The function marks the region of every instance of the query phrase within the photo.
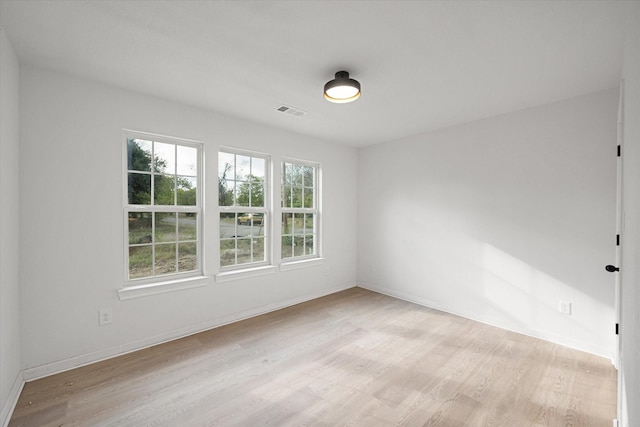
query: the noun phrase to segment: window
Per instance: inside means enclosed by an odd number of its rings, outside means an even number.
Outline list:
[[[285,261],[318,257],[318,211],[318,164],[298,161],[284,161],[282,165],[282,176],[281,183],[282,193],[281,259]]]
[[[220,246],[220,265],[222,269],[242,268],[265,265],[269,262],[269,225],[268,176],[269,158],[265,155],[241,151],[229,150],[220,150],[219,155],[218,170]]]
[[[127,252],[126,275],[128,286],[193,276],[202,274],[201,259],[201,199],[200,170],[202,148],[200,143],[144,134],[125,134],[126,148],[126,179],[127,185],[125,208]]]

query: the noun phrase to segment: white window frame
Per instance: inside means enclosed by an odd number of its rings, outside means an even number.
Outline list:
[[[322,261],[322,252],[321,213],[321,163],[305,160],[284,157],[281,159],[280,170],[281,200],[280,205],[280,217],[277,219],[280,221],[279,250],[279,256],[281,261],[280,270],[287,270],[318,263]],[[284,231],[282,227],[282,218],[284,214],[313,214],[314,222],[313,226],[314,230],[314,253],[288,257],[282,257],[282,238],[284,235]],[[284,206],[285,196],[283,191],[285,175],[285,164],[293,164],[303,166],[312,167],[314,171],[314,183],[313,187],[314,191],[312,208]]]
[[[255,262],[228,265],[222,266],[222,254],[220,250],[220,244],[223,238],[218,233],[219,267],[219,272],[216,276],[216,281],[220,282],[229,280],[233,280],[246,277],[251,277],[273,272],[272,256],[273,248],[273,229],[272,188],[271,184],[272,178],[271,174],[272,164],[271,156],[266,153],[230,147],[222,146],[218,150],[217,157],[218,169],[219,165],[220,153],[245,156],[256,158],[263,159],[265,164],[264,176],[265,182],[264,181],[263,207],[243,206],[220,206],[219,201],[219,194],[216,203],[218,208],[217,217],[218,230],[220,230],[220,217],[222,213],[233,214],[262,214],[262,226],[264,242],[264,260]],[[220,171],[218,170],[216,176],[217,180],[220,176]]]
[[[124,258],[124,287],[118,291],[120,299],[127,299],[205,285],[208,277],[204,275],[204,229],[203,224],[204,218],[203,205],[204,183],[204,151],[203,142],[125,129],[123,133],[123,178]],[[128,139],[139,139],[162,143],[195,148],[197,152],[196,201],[196,206],[140,204],[129,204],[128,185]],[[182,213],[193,213],[197,215],[196,226],[196,247],[197,253],[195,270],[165,274],[159,274],[142,278],[129,279],[129,230],[128,223],[129,213],[144,212],[152,214],[159,212]],[[152,236],[153,246],[155,251],[155,237]],[[154,171],[150,170],[148,174],[153,175]],[[151,194],[153,194],[153,178],[152,184]],[[173,175],[178,176],[177,172]]]

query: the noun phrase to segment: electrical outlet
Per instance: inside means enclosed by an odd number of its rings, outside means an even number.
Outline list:
[[[561,301],[559,303],[559,311],[561,314],[570,315],[572,314],[572,307],[571,302]]]
[[[103,308],[99,310],[99,325],[102,326],[107,325],[112,323],[113,317],[113,313],[111,308]]]

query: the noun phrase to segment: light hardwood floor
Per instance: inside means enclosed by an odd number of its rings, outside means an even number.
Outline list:
[[[343,292],[95,364],[27,383],[22,393],[9,426],[282,426],[498,426],[513,427],[536,426],[611,427],[616,407],[616,373],[609,360],[409,303],[355,287]]]

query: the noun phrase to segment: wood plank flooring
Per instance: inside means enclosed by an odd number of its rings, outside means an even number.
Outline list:
[[[11,420],[9,427],[112,426],[453,426],[513,427],[538,426],[611,427],[616,412],[616,373],[609,360],[409,303],[359,288],[353,289],[95,364],[27,383]]]

